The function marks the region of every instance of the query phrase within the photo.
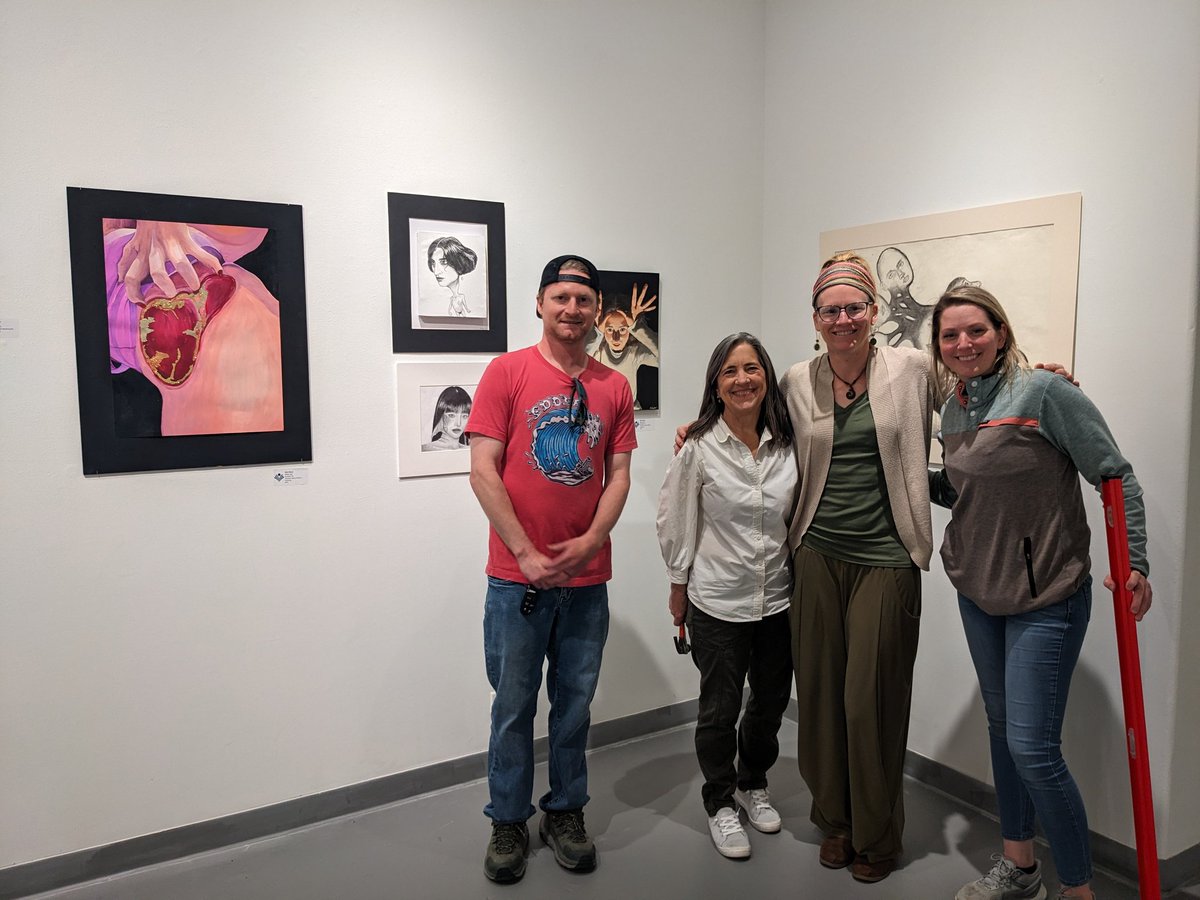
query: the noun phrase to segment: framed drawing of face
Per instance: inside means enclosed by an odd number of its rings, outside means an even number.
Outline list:
[[[470,472],[469,436],[465,430],[479,382],[490,358],[472,362],[397,362],[397,425],[398,473],[400,478]]]
[[[392,304],[393,352],[501,352],[507,349],[504,209],[501,203],[406,194],[388,193]]]

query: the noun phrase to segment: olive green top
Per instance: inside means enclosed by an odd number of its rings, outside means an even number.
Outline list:
[[[868,394],[862,393],[847,407],[835,407],[833,447],[828,476],[813,520],[802,540],[802,545],[829,557],[854,564],[882,567],[908,567],[914,564],[899,537],[893,518]]]

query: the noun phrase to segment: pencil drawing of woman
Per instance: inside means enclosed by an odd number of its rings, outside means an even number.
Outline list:
[[[476,267],[478,259],[476,252],[463,244],[456,236],[442,236],[430,242],[428,250],[428,266],[439,285],[449,291],[448,315],[454,317],[478,316],[481,312],[471,310],[461,284],[462,276],[472,272]]]
[[[472,398],[462,386],[452,385],[444,389],[437,398],[433,415],[430,441],[422,445],[422,452],[432,451],[465,449],[469,443],[469,435],[465,430],[472,404]]]

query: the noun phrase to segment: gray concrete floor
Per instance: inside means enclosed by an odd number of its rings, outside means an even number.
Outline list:
[[[599,866],[593,873],[578,875],[561,870],[536,835],[537,819],[531,820],[532,852],[525,878],[517,885],[499,886],[486,881],[481,866],[490,826],[481,811],[487,800],[486,783],[476,782],[244,844],[41,895],[45,898],[145,900],[298,900],[422,898],[649,898],[665,900],[719,897],[902,900],[951,899],[959,887],[990,867],[990,854],[998,850],[998,826],[992,820],[910,779],[906,784],[906,853],[897,872],[876,885],[858,885],[845,870],[825,870],[817,861],[818,833],[808,820],[809,794],[795,768],[795,729],[784,722],[782,756],[772,773],[771,794],[783,818],[783,832],[766,836],[750,830],[753,856],[744,862],[724,859],[715,852],[708,837],[690,726],[595,751],[590,756],[591,799],[585,821],[598,844]],[[1100,873],[1093,885],[1102,900],[1137,900],[1137,887]],[[1051,863],[1042,848],[1051,898],[1057,885]],[[1173,895],[1178,898],[1200,897],[1200,884]],[[535,779],[535,796],[545,790],[545,765]]]

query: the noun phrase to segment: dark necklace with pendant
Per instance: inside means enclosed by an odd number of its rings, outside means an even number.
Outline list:
[[[870,359],[869,354],[867,362],[856,376],[852,380],[848,381],[840,376],[833,367],[831,358],[829,364],[831,371],[836,379],[847,385],[845,396],[848,400],[853,400],[857,395],[853,385],[862,377],[869,365]]]

